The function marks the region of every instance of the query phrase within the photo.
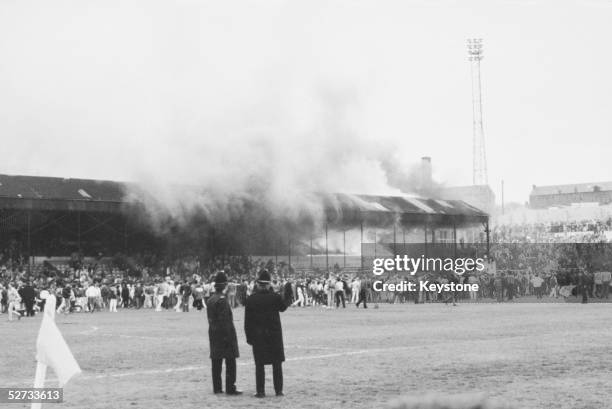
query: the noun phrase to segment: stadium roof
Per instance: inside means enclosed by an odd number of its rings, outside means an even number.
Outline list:
[[[612,182],[595,182],[591,183],[570,184],[560,185],[538,186],[533,185],[531,196],[538,196],[562,194],[587,193],[601,191],[612,191]]]
[[[29,176],[13,176],[0,174],[0,197],[31,199],[83,200],[91,201],[122,202],[125,189],[122,183],[115,182],[81,179],[69,179],[49,177]]]
[[[436,199],[408,196],[389,196],[367,195],[352,195],[337,193],[327,198],[329,206],[339,211],[348,210],[356,210],[364,212],[376,212],[393,213],[431,215],[454,215],[487,216],[486,213],[462,201],[456,200],[448,200]]]
[[[120,212],[124,200],[125,184],[116,182],[81,179],[70,179],[50,177],[30,176],[17,176],[0,174],[0,208],[12,209],[51,210],[96,211],[103,212]]]
[[[24,209],[39,210],[120,212],[127,203],[126,194],[128,184],[120,182],[80,179],[69,179],[49,177],[0,175],[0,208],[9,209]],[[432,220],[453,217],[476,220],[484,220],[488,217],[486,213],[460,200],[444,200],[405,196],[388,196],[338,194],[323,194],[321,198],[330,215],[354,216],[360,214],[394,215],[401,214],[420,219],[426,218]]]

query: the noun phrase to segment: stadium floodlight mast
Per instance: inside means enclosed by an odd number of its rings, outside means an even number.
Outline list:
[[[488,185],[488,178],[486,154],[483,124],[481,83],[480,68],[480,62],[483,58],[483,40],[480,38],[467,39],[468,58],[471,62],[472,84],[473,120],[473,185]]]

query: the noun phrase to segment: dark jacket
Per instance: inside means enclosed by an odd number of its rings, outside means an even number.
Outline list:
[[[288,305],[292,304],[292,303],[294,299],[293,294],[293,289],[291,283],[292,282],[288,282],[284,285],[283,290],[283,294],[285,303]]]
[[[180,288],[180,294],[184,297],[188,297],[191,295],[192,291],[191,286],[188,284],[183,284]]]
[[[227,299],[223,294],[216,293],[209,298],[206,304],[209,327],[210,355],[210,359],[235,358],[239,357],[239,352],[236,332],[233,321],[233,314]]]
[[[280,295],[275,293],[271,290],[259,290],[247,298],[245,305],[245,330],[247,343],[252,345],[254,357],[255,361],[262,364],[270,364],[276,362],[281,362],[285,360],[280,313],[287,309],[287,305],[283,300]]]
[[[36,297],[36,292],[32,286],[28,285],[27,285],[20,290],[19,289],[19,293],[22,298],[24,302],[34,302],[34,301]]]

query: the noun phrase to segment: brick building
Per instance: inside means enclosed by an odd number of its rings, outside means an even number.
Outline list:
[[[540,186],[533,185],[529,202],[531,208],[544,208],[568,206],[584,203],[596,203],[600,205],[612,203],[612,182],[598,182],[594,183],[587,183],[562,185]]]

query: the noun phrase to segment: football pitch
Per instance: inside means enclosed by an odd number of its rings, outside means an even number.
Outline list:
[[[206,311],[185,313],[121,310],[117,313],[81,313],[56,316],[56,322],[84,372],[72,379],[64,389],[64,403],[56,407],[69,408],[377,408],[399,395],[417,396],[430,393],[451,394],[482,391],[495,399],[518,408],[610,408],[610,375],[612,371],[612,306],[608,304],[518,303],[514,304],[463,304],[453,307],[442,304],[383,304],[378,308],[358,309],[348,304],[346,309],[291,308],[281,315],[287,360],[284,364],[285,397],[274,397],[270,367],[266,367],[266,399],[255,399],[254,368],[250,347],[245,343],[242,308],[234,309],[234,316],[240,348],[237,385],[245,394],[237,397],[212,395]],[[0,352],[0,387],[31,387],[35,370],[35,341],[42,316],[9,323],[3,314],[0,323],[2,346]],[[49,368],[47,386],[57,387],[55,376]],[[9,408],[30,407],[12,403]]]

